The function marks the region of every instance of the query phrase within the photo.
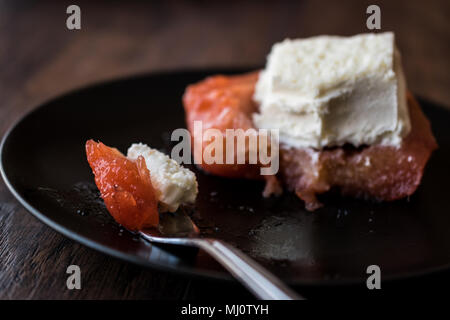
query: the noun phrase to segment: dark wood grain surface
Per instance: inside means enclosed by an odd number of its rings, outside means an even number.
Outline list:
[[[262,65],[272,43],[287,37],[300,37],[326,33],[346,35],[365,32],[366,7],[373,3],[379,4],[382,11],[382,30],[395,30],[398,44],[402,53],[409,88],[415,93],[445,105],[450,105],[450,2],[446,0],[436,1],[275,1],[264,3],[260,1],[168,1],[151,3],[142,1],[76,1],[82,11],[82,30],[70,32],[65,26],[67,1],[0,1],[0,136],[22,115],[41,102],[74,88],[111,78],[156,70],[189,67]],[[217,284],[144,269],[106,256],[65,238],[37,220],[22,208],[0,180],[0,299],[182,299],[236,297],[251,297],[239,284]],[[66,267],[71,264],[80,265],[82,272],[82,290],[71,290],[66,289]]]

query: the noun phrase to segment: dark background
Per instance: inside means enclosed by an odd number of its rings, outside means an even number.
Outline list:
[[[406,1],[201,1],[4,1],[0,0],[0,136],[23,114],[41,102],[77,87],[111,78],[152,71],[193,67],[263,65],[272,44],[287,37],[303,37],[321,34],[349,35],[366,32],[366,9],[369,4],[378,4],[381,8],[382,31],[395,30],[397,43],[401,51],[409,88],[416,94],[450,107],[450,0]],[[0,299],[181,299],[239,297],[251,297],[242,287],[236,284],[220,284],[185,278],[141,268],[114,259],[84,247],[58,234],[31,216],[18,204],[0,180]],[[66,27],[66,7],[71,4],[80,5],[82,14],[82,30],[69,32]],[[71,264],[78,264],[82,271],[82,290],[69,291],[66,287],[66,267]],[[315,296],[342,294],[339,288],[320,289],[300,288]],[[435,283],[448,284],[448,277],[434,278]],[[404,285],[409,286],[432,281],[418,279]]]

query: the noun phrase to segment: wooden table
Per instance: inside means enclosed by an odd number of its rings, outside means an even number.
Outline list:
[[[158,4],[140,2],[76,1],[82,12],[82,30],[70,32],[65,26],[67,6],[72,3],[61,1],[0,1],[0,137],[15,120],[41,102],[77,87],[110,78],[156,70],[189,67],[262,65],[272,43],[287,37],[301,37],[326,33],[348,35],[367,31],[365,10],[368,4],[363,1],[276,1],[264,5],[259,1],[165,1]],[[239,284],[225,284],[217,291],[217,284],[144,269],[106,256],[65,238],[34,218],[22,208],[0,180],[0,299],[181,299],[239,297],[251,297]],[[409,88],[416,94],[450,106],[450,1],[430,1],[378,1],[382,14],[382,30],[394,30],[403,58]],[[82,290],[66,290],[66,267],[71,264],[78,264],[82,270]]]

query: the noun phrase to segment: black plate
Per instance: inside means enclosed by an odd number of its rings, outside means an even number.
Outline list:
[[[422,185],[411,198],[391,203],[379,204],[331,197],[325,200],[328,206],[313,213],[306,212],[301,201],[290,193],[278,198],[262,199],[261,194],[263,184],[256,182],[224,179],[208,175],[196,170],[200,188],[194,219],[206,234],[224,239],[245,251],[291,284],[351,283],[365,281],[367,265],[380,265],[384,279],[422,274],[450,267],[450,216],[448,208],[448,192],[450,153],[450,112],[421,99],[422,107],[432,123],[440,148],[433,156],[427,168]],[[79,90],[44,104],[23,118],[4,138],[1,151],[2,175],[11,191],[28,210],[45,223],[68,237],[100,251],[142,265],[194,275],[225,279],[230,279],[227,273],[204,254],[185,249],[152,246],[120,228],[108,215],[93,184],[93,177],[85,157],[84,142],[92,137],[125,152],[130,143],[140,141],[164,150],[170,150],[170,132],[185,125],[181,97],[187,84],[197,81],[210,74],[242,72],[244,70],[210,70],[153,74],[106,83]]]

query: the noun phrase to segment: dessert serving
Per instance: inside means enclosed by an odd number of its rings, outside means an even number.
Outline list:
[[[343,195],[386,201],[396,200],[411,195],[419,185],[427,162],[432,152],[437,146],[428,121],[414,98],[407,90],[399,52],[395,46],[393,33],[355,35],[351,37],[322,36],[306,39],[286,40],[273,46],[265,70],[244,75],[230,76],[212,76],[187,88],[183,99],[188,127],[194,140],[203,139],[203,135],[193,132],[193,121],[202,120],[205,128],[213,127],[223,130],[233,128],[255,128],[278,129],[280,138],[280,171],[274,176],[266,177],[265,195],[280,191],[280,184],[303,199],[308,210],[314,210],[322,206],[316,196],[332,189],[338,189]],[[203,162],[200,167],[211,173],[228,177],[259,178],[258,164],[217,164],[209,165]]]
[[[421,181],[425,166],[433,150],[437,148],[429,123],[413,96],[408,93],[399,51],[395,46],[393,33],[355,35],[351,37],[322,36],[306,39],[286,40],[273,46],[264,70],[241,75],[226,76],[218,75],[188,86],[183,98],[187,124],[192,140],[191,146],[201,145],[200,152],[193,151],[194,160],[203,170],[212,174],[232,178],[265,179],[266,185],[263,195],[279,194],[285,189],[295,192],[305,203],[306,210],[314,210],[322,206],[317,196],[336,188],[342,195],[381,201],[390,201],[406,197],[414,193]],[[117,150],[91,140],[86,143],[87,157],[102,197],[109,211],[117,222],[132,230],[158,226],[159,213],[176,211],[180,205],[194,203],[198,190],[195,174],[160,152],[142,144],[132,144],[126,157]],[[226,135],[230,129],[253,130],[251,134],[261,140],[261,130],[277,130],[280,144],[276,147],[272,140],[266,146],[272,153],[279,151],[279,170],[274,174],[262,175],[260,170],[264,165],[258,161],[243,163],[237,160],[238,152],[233,152],[234,161],[202,161],[211,139],[205,134],[208,129],[218,129],[221,145],[227,145],[236,137]],[[243,151],[247,159],[253,149],[262,147],[248,144]],[[228,158],[226,152],[218,156],[219,160]],[[199,121],[201,130],[195,130]]]

